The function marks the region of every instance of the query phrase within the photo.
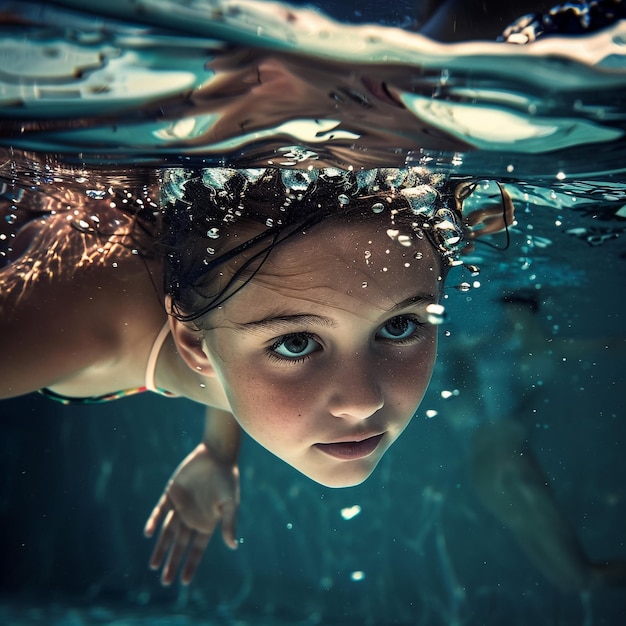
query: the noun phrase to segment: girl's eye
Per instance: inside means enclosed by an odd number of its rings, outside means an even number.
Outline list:
[[[378,336],[385,340],[396,341],[400,341],[415,337],[417,335],[422,324],[411,317],[399,316],[388,321],[378,332]]]
[[[283,359],[292,360],[296,360],[303,359],[319,349],[320,347],[319,343],[313,339],[311,335],[304,333],[293,333],[295,334],[286,335],[282,337],[270,347],[270,353]]]

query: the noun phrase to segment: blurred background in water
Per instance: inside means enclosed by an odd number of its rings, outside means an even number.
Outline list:
[[[108,45],[109,59],[125,59],[136,68],[159,62],[175,73],[190,63],[204,71],[208,42],[199,42],[200,23],[188,38],[179,21],[175,35],[158,25],[106,21],[133,3],[94,3],[108,18],[74,14],[71,22],[55,3],[5,3],[3,44],[18,33],[25,46],[3,45],[0,136],[4,146],[17,146],[2,170],[2,201],[15,204],[16,221],[24,194],[50,196],[73,184],[74,198],[96,200],[113,176],[119,186],[142,187],[137,168],[127,181],[127,165],[147,162],[265,164],[272,155],[288,165],[421,163],[454,173],[503,178],[514,193],[517,220],[506,252],[479,247],[473,259],[483,268],[478,277],[452,273],[447,291],[448,323],[441,328],[440,359],[431,387],[412,424],[364,486],[332,491],[307,480],[246,438],[242,455],[242,505],[239,517],[240,549],[232,554],[216,535],[191,587],[162,588],[147,564],[152,545],[140,532],[170,473],[201,437],[201,410],[189,402],[144,396],[99,406],[63,407],[38,396],[0,402],[0,561],[0,622],[9,624],[158,623],[342,624],[622,624],[626,619],[624,590],[601,590],[587,597],[561,592],[532,565],[511,534],[481,503],[471,482],[471,437],[482,422],[513,420],[523,427],[565,513],[592,559],[625,557],[626,475],[623,410],[624,360],[623,287],[625,280],[624,86],[623,31],[592,39],[589,46],[559,44],[564,56],[549,55],[549,41],[536,54],[485,47],[488,62],[480,62],[468,48],[447,56],[415,39],[398,42],[392,52],[420,57],[409,66],[381,60],[376,68],[367,67],[367,51],[344,45],[308,86],[285,102],[270,99],[278,91],[271,81],[260,122],[289,120],[304,101],[311,104],[306,125],[231,148],[218,147],[207,156],[206,118],[184,119],[199,104],[177,96],[167,101],[165,122],[151,115],[164,104],[142,101],[95,122],[101,102],[79,118],[87,106],[73,88],[98,73],[85,69],[77,74],[66,46],[78,44],[97,57]],[[458,117],[458,107],[445,129],[380,99],[382,76],[408,95],[402,102],[422,106],[419,96],[446,103],[483,105],[500,118]],[[339,20],[415,27],[422,18],[409,2],[388,6],[374,2],[339,11],[344,5],[321,6]],[[160,83],[134,82],[105,63],[103,77],[122,90]],[[234,125],[258,94],[243,90],[229,101]],[[292,69],[312,62],[284,52],[274,55]],[[25,167],[19,148],[50,153]],[[244,75],[268,59],[255,48]],[[327,125],[330,102],[340,112],[339,125]],[[50,79],[51,67],[72,67],[67,77]],[[208,57],[224,50],[212,30]],[[226,47],[234,60],[244,43],[240,38]],[[273,68],[293,86],[300,75]],[[35,24],[7,22],[10,10]],[[47,98],[32,90],[46,76]],[[600,58],[599,69],[571,59]],[[386,45],[399,35],[379,29]],[[241,19],[241,37],[256,37]],[[182,76],[204,86],[205,75]],[[35,71],[42,59],[53,59],[43,72]],[[122,135],[110,132],[121,123],[129,129]],[[514,304],[503,304],[502,295],[514,293]],[[318,30],[306,43],[320,47]],[[220,141],[238,137],[230,126]],[[55,153],[74,169],[60,167]],[[184,142],[200,138],[197,150]],[[275,37],[263,45],[279,47]]]

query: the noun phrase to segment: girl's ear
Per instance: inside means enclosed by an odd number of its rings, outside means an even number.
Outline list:
[[[214,376],[215,372],[212,363],[205,351],[203,339],[203,331],[195,328],[181,321],[170,315],[169,319],[171,332],[178,352],[180,356],[193,371],[204,376]],[[171,310],[168,296],[166,304],[168,311]]]

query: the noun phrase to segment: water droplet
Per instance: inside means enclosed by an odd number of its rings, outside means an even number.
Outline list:
[[[508,173],[512,173],[514,170],[514,165],[510,164],[508,164],[506,169]]]
[[[412,243],[411,238],[410,236],[406,235],[399,235],[397,240],[401,245],[406,247],[410,247]]]
[[[348,196],[345,194],[341,194],[338,196],[338,200],[340,204],[340,205],[344,206],[348,204],[349,204],[350,200]]]
[[[439,413],[435,410],[431,409],[427,410],[426,410],[425,414],[426,418],[431,419],[435,417]]]
[[[450,337],[452,333],[451,332],[450,330],[445,330],[444,332],[444,336],[449,337]]]
[[[423,253],[421,252],[416,252],[413,256],[414,259],[419,260],[423,258]]]
[[[204,383],[200,383],[199,385],[202,389],[206,388],[206,384]]]
[[[396,229],[388,229],[386,232],[387,235],[392,239],[394,239],[398,237],[400,231]]]
[[[456,286],[457,289],[462,292],[466,292],[470,290],[471,289],[471,285],[467,282],[462,282]]]
[[[219,238],[219,229],[214,227],[214,228],[209,229],[207,232],[207,236],[212,239],[215,239]]]
[[[132,249],[131,250],[131,254],[136,255],[140,254],[139,253],[139,250],[134,248]]]
[[[357,582],[361,581],[365,579],[365,573],[362,571],[355,571],[350,574],[351,581]]]
[[[274,224],[274,220],[271,218],[267,218],[265,223],[267,227],[272,227]]]
[[[14,214],[9,214],[5,216],[5,219],[7,223],[12,224],[17,220],[17,216]]]
[[[363,281],[361,285],[362,288],[366,288],[368,287],[368,283],[365,281]]]
[[[562,171],[559,171],[556,175],[557,180],[563,180],[566,178],[566,174]]]
[[[383,212],[385,208],[383,204],[379,202],[378,202],[371,206],[371,208],[372,212],[377,214]]]

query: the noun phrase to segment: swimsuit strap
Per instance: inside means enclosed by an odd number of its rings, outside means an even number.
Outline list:
[[[156,367],[159,355],[164,343],[170,332],[169,319],[168,319],[158,334],[152,346],[147,362],[145,374],[145,389],[158,393],[163,394],[163,390],[157,388],[155,383]]]

